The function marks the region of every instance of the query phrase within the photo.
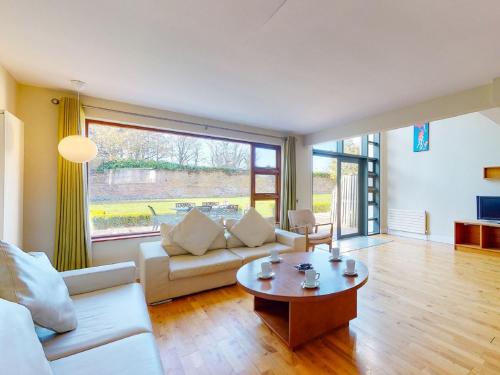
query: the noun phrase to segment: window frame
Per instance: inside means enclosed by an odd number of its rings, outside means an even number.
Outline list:
[[[275,145],[229,138],[225,137],[186,132],[152,127],[144,125],[137,125],[87,118],[85,121],[85,135],[88,136],[89,132],[89,125],[93,124],[138,130],[155,132],[213,140],[223,141],[250,145],[250,206],[255,207],[255,201],[275,200],[276,204],[275,220],[278,224],[280,220],[281,184],[281,145]],[[160,235],[160,230],[155,231],[150,231],[120,234],[96,235],[91,235],[91,242],[100,242],[133,238],[150,237]],[[276,151],[276,168],[257,168],[255,165],[255,148],[262,148],[271,149]],[[260,174],[263,175],[276,175],[276,193],[255,193],[255,176]],[[89,177],[89,168],[86,168],[87,180],[86,185],[88,195],[90,178]],[[88,211],[89,219],[90,222],[90,213]],[[90,212],[90,201],[89,203],[89,210]],[[89,164],[85,163],[86,167]]]
[[[319,156],[335,158],[339,160],[343,158],[347,158],[360,161],[362,169],[362,177],[365,182],[365,186],[361,187],[363,205],[362,214],[359,218],[363,220],[364,229],[361,233],[369,236],[372,235],[380,234],[380,173],[381,139],[380,133],[371,133],[360,136],[348,138],[348,139],[361,137],[361,155],[349,154],[344,152],[344,139],[333,141],[319,143],[318,145],[331,142],[336,142],[336,147],[338,151],[330,151],[312,146],[312,156]],[[374,213],[374,217],[368,217],[368,206],[373,206]],[[374,156],[369,156],[368,145],[372,145],[374,152]],[[311,200],[314,205],[314,193],[313,180],[312,178],[311,187],[312,195]],[[374,222],[373,231],[368,230],[368,222]],[[368,170],[368,163],[373,163],[373,171]],[[368,185],[368,178],[373,179],[373,187]],[[373,196],[373,200],[368,199],[370,192]],[[369,135],[373,135],[373,140],[369,140]]]
[[[280,223],[280,212],[281,208],[280,204],[281,192],[281,146],[258,143],[251,143],[251,204],[250,202],[251,207],[255,207],[255,201],[265,201],[274,200],[276,209],[275,218],[276,223]],[[256,148],[262,148],[275,150],[276,154],[276,168],[262,168],[256,167]],[[275,175],[276,188],[275,193],[256,193],[256,175]]]

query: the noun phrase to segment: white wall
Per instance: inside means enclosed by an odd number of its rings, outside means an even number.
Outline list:
[[[500,181],[483,180],[483,166],[500,165],[500,125],[477,112],[430,123],[430,151],[426,152],[414,153],[412,148],[413,136],[413,127],[407,127],[386,132],[383,138],[383,153],[382,168],[386,168],[382,181],[385,188],[381,195],[387,199],[385,207],[399,209],[423,209],[429,212],[430,226],[429,240],[453,243],[453,221],[463,219],[475,219],[476,215],[475,199],[476,195],[500,195]]]

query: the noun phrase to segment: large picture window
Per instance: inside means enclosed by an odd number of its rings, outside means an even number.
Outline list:
[[[191,208],[196,207],[213,218],[240,218],[250,206],[254,206],[264,216],[278,218],[280,185],[280,146],[264,145],[219,138],[205,137],[141,127],[87,120],[87,135],[97,144],[99,152],[97,158],[90,162],[88,171],[91,232],[93,238],[114,237],[156,232],[162,222],[176,224]]]

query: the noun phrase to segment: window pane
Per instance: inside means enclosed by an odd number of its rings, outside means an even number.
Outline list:
[[[259,174],[255,175],[255,193],[259,194],[260,193],[270,193],[274,194],[277,193],[276,190],[276,176],[274,175],[264,175]]]
[[[313,210],[317,223],[328,223],[333,222],[336,218],[336,207],[332,203],[334,200],[334,194],[336,194],[337,174],[337,159],[328,157],[318,156],[313,156]]]
[[[368,192],[368,202],[374,202],[375,196],[374,198],[374,193],[372,192]]]
[[[344,140],[344,153],[356,155],[361,155],[361,142],[362,138],[360,137],[355,137],[357,138],[353,138]]]
[[[369,205],[368,208],[368,218],[374,218],[374,207],[373,205]]]
[[[274,200],[260,200],[255,202],[255,208],[263,217],[268,218],[276,218],[276,201]]]
[[[375,166],[373,161],[369,161],[368,164],[368,171],[370,172],[374,172],[375,170],[374,171]]]
[[[374,228],[375,226],[374,225],[375,221],[373,220],[369,220],[368,223],[368,233],[373,233],[375,228]]]
[[[373,177],[369,177],[368,180],[368,187],[374,187],[374,185],[375,181]]]
[[[193,207],[197,207],[211,217],[239,218],[250,205],[250,145],[241,143],[186,136],[145,130],[94,124],[89,123],[89,137],[98,145],[99,156],[90,163],[89,174],[89,187],[91,230],[92,236],[113,235],[154,231],[158,229],[161,222],[176,224]]]
[[[337,141],[329,141],[331,142],[318,143],[320,144],[313,145],[313,149],[318,150],[325,151],[336,152],[338,151],[337,146]]]
[[[374,133],[376,134],[369,134],[368,137],[368,141],[378,143],[380,143],[380,134],[378,133]]]
[[[256,147],[255,150],[255,166],[259,168],[276,168],[276,161],[277,157],[275,149],[272,149]]]
[[[371,144],[368,144],[368,156],[374,158],[379,156],[376,154],[378,150],[377,149],[378,147],[373,144],[369,143]]]

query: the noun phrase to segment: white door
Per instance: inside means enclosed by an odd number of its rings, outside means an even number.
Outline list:
[[[16,245],[22,248],[23,226],[23,184],[24,162],[24,127],[23,122],[8,112],[4,112],[0,117],[0,123],[1,131],[0,140],[3,146],[2,158],[3,182],[3,192],[2,197],[3,203],[1,206],[3,219],[1,236],[2,240]]]

